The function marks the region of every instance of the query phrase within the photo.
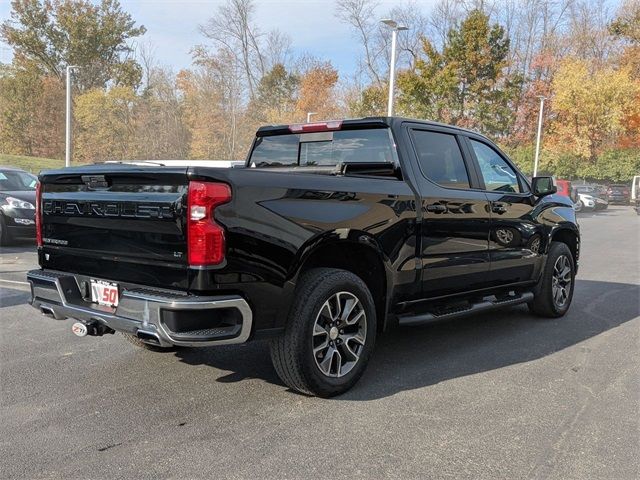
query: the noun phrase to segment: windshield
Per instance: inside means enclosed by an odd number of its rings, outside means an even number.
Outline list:
[[[253,167],[312,166],[333,166],[347,162],[359,163],[380,162],[396,163],[395,158],[395,153],[389,130],[385,128],[372,129],[350,130],[295,134],[274,135],[257,138],[249,160],[249,166]]]
[[[10,192],[11,191],[32,191],[36,189],[37,177],[26,172],[9,170],[0,170],[0,191]]]

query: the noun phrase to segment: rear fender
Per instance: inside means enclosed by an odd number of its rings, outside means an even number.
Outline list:
[[[391,296],[391,289],[393,285],[390,264],[377,240],[369,233],[359,230],[344,228],[324,232],[312,238],[301,247],[288,273],[287,289],[294,289],[299,280],[301,274],[311,268],[320,267],[339,268],[351,271],[360,277],[368,286],[375,300],[379,321],[378,325],[380,329],[384,329]],[[381,271],[384,276],[379,279]]]

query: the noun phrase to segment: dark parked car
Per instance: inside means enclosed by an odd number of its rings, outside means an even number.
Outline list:
[[[122,332],[133,344],[149,349],[237,344],[269,337],[272,361],[282,381],[294,390],[330,397],[348,390],[364,372],[377,336],[394,324],[418,325],[516,304],[527,304],[534,313],[546,317],[561,317],[571,305],[580,248],[579,231],[571,199],[557,194],[551,177],[536,177],[530,184],[504,153],[484,137],[471,131],[435,123],[399,118],[371,118],[307,124],[260,127],[243,168],[215,168],[193,162],[193,166],[104,164],[44,172],[40,177],[38,252],[41,269],[29,272],[34,307],[50,317],[78,319],[71,329],[79,336]]]
[[[608,195],[610,204],[621,204],[628,205],[630,201],[630,189],[628,185],[620,184],[613,184],[608,187]]]
[[[15,239],[23,238],[30,239],[35,239],[35,206],[37,177],[25,171],[10,167],[0,167],[0,245],[6,245]]]
[[[609,202],[609,190],[607,186],[603,185],[594,185],[594,187],[597,193],[598,197]]]

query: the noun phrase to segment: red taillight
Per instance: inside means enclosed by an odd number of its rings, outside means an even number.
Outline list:
[[[342,125],[342,121],[330,121],[326,122],[322,122],[301,124],[297,124],[289,125],[289,130],[293,133],[307,133],[320,132],[340,130]]]
[[[43,245],[42,236],[42,220],[41,216],[42,190],[42,184],[38,181],[36,185],[36,195],[35,216],[36,232],[36,236],[37,246],[40,247]]]
[[[221,264],[225,256],[225,233],[223,228],[214,221],[214,211],[216,206],[229,202],[231,198],[231,191],[228,185],[221,183],[190,181],[188,189],[188,228],[187,232],[188,250],[188,260],[190,265],[197,266]]]

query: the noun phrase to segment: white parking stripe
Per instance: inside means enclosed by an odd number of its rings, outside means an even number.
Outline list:
[[[29,282],[18,281],[14,281],[10,280],[0,279],[0,282],[15,284],[25,285],[29,286]]]

